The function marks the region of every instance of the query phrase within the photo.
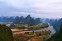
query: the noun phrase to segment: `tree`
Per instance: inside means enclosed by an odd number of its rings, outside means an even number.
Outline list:
[[[47,40],[50,41],[62,41],[62,24],[60,27],[60,30],[49,39]]]
[[[7,25],[1,25],[0,23],[0,41],[13,41],[13,37],[12,32],[9,27],[5,26]]]

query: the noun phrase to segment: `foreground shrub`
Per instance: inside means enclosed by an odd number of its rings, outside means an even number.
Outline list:
[[[11,32],[10,28],[4,25],[0,25],[0,41],[13,41],[12,30]]]

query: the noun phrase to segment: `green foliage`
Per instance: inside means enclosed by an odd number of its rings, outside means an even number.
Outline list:
[[[47,41],[62,41],[62,24],[60,27],[60,30]]]
[[[26,29],[24,28],[30,29],[34,29],[45,28],[49,26],[48,24],[44,23],[43,24],[39,24],[30,26],[27,26],[20,24],[15,25],[15,28],[22,29]]]
[[[9,27],[8,27],[4,25],[0,25],[0,41],[13,41],[13,38],[12,33]]]
[[[44,28],[48,27],[50,25],[43,23],[45,24],[39,24],[31,26],[30,26],[27,28],[33,29]]]
[[[22,27],[17,27],[15,28],[21,29],[25,29],[27,27],[23,26],[20,26]]]

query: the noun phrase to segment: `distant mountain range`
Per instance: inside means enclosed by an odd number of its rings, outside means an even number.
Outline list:
[[[52,19],[44,18],[46,19],[40,18],[34,18],[29,15],[26,17],[22,17],[24,16],[18,17],[20,16],[12,17],[0,17],[0,24],[4,23],[2,24],[6,23],[11,22],[15,24],[22,23],[23,24],[27,24],[32,25],[44,22],[44,23],[47,22],[51,24],[51,26],[52,24],[54,28],[57,32],[58,31],[60,26],[62,23],[62,18],[58,19]]]

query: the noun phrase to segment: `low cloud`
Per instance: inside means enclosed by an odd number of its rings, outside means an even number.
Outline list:
[[[11,16],[9,15],[14,16],[18,16],[16,15],[20,16],[20,15],[24,16],[29,14],[33,16],[33,17],[42,17],[47,18],[45,17],[50,18],[62,18],[62,0],[0,0],[0,16]],[[23,13],[22,14],[22,12],[23,12]],[[34,16],[34,15],[35,15],[36,16]]]

